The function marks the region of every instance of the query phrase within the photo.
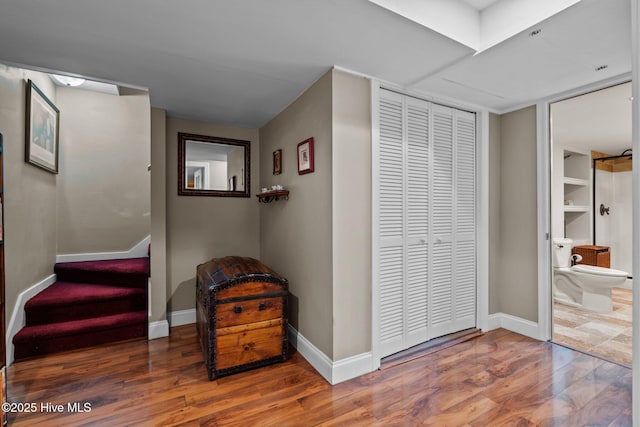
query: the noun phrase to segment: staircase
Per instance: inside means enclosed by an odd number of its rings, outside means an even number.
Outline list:
[[[149,257],[140,258],[62,263],[56,264],[54,270],[57,276],[56,282],[27,301],[25,305],[26,326],[12,338],[15,349],[14,357],[16,361],[26,358],[117,341],[147,336],[148,320],[147,303],[148,295]]]

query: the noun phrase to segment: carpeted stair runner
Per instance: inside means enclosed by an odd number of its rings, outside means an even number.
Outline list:
[[[116,341],[147,336],[147,306],[149,267],[149,257],[128,259],[63,263],[57,263],[54,270],[58,278],[56,282],[29,300],[25,305],[26,326],[13,337],[15,360]]]

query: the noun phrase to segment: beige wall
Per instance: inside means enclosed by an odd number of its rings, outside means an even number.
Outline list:
[[[537,322],[538,299],[537,263],[537,202],[536,107],[532,106],[518,111],[502,115],[500,122],[500,186],[499,215],[500,221],[498,257],[499,264],[497,281],[498,285],[499,305],[501,312],[532,321]]]
[[[167,303],[167,246],[166,207],[167,203],[166,152],[166,113],[163,109],[151,108],[151,115],[151,235],[152,253],[150,258],[151,268],[151,291],[149,305],[151,309],[151,321],[157,321],[166,319]]]
[[[258,130],[190,121],[167,117],[166,122],[166,150],[167,184],[166,188],[167,216],[167,298],[169,311],[177,311],[195,308],[195,278],[196,266],[213,258],[234,255],[246,256],[260,258],[259,231],[260,223],[258,202],[254,195],[258,192],[260,167],[259,160],[260,152]],[[177,196],[177,170],[178,132],[182,132],[251,141],[251,198]]]
[[[369,80],[341,72],[333,71],[332,100],[333,112],[332,173],[333,288],[333,360],[339,360],[371,350],[371,92]]]
[[[59,87],[57,91],[57,106],[61,110],[60,131],[60,164],[57,182],[58,210],[58,254],[127,251],[150,234],[150,175],[148,169],[150,161],[150,107],[148,94],[118,96],[73,88]]]
[[[490,114],[489,117],[489,314],[499,313],[501,311],[499,287],[500,281],[500,256],[499,252],[500,244],[500,230],[501,222],[500,218],[501,182],[501,116],[494,114]]]
[[[26,79],[31,79],[55,105],[56,101],[55,89],[49,77],[45,74],[0,65],[0,131],[4,136],[4,211],[5,279],[6,317],[10,317],[19,293],[52,274],[56,255],[56,175],[25,162]]]
[[[194,309],[195,266],[214,257],[237,255],[257,257],[289,279],[291,293],[290,322],[298,331],[334,361],[371,350],[371,168],[370,81],[333,70],[323,76],[287,108],[259,131],[171,118],[162,110],[153,108],[145,119],[152,166],[148,204],[153,215],[146,220],[152,236],[152,320],[164,320],[168,311]],[[536,175],[536,113],[533,107],[500,116],[489,115],[490,197],[490,313],[502,312],[537,322]],[[0,69],[0,130],[5,136],[5,214],[7,257],[7,302],[10,311],[19,292],[51,274],[56,252],[56,194],[67,197],[62,187],[56,191],[56,176],[24,163],[24,76],[30,76],[56,102],[66,106],[77,101],[71,89],[62,89],[60,98],[46,75],[5,67]],[[177,196],[177,132],[251,140],[251,198],[234,198]],[[304,175],[297,174],[296,145],[308,137],[315,137],[315,173]],[[260,188],[280,183],[291,191],[290,200],[258,205],[255,195]],[[283,149],[283,174],[272,176],[272,151]],[[80,136],[68,132],[69,144],[75,144]],[[63,169],[72,157],[60,158]],[[74,148],[66,147],[68,157]],[[149,177],[145,160],[144,175]]]
[[[290,200],[260,205],[260,251],[264,262],[289,280],[290,294],[289,321],[299,332],[330,358],[333,353],[333,338],[332,243],[332,72],[330,71],[309,88],[295,101],[260,130],[261,158],[260,188],[282,183],[290,192]],[[313,136],[315,145],[315,172],[303,175],[297,174],[297,143]],[[272,152],[282,148],[282,175],[272,175]]]

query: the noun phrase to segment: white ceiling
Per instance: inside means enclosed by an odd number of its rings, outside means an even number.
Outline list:
[[[551,131],[553,143],[562,146],[598,151],[613,155],[618,155],[632,146],[632,128],[631,83],[629,82],[551,104]]]
[[[576,5],[507,40],[499,45],[475,56],[469,57],[414,85],[416,89],[444,94],[501,110],[507,110],[517,106],[521,106],[546,97],[630,72],[631,68],[630,5],[627,0],[584,0]],[[599,73],[596,68],[605,64],[609,66]],[[542,31],[536,36],[529,35],[536,28]]]
[[[170,116],[250,127],[262,127],[333,65],[398,84],[402,87],[485,106],[496,111],[504,111],[555,93],[630,72],[630,0],[584,0],[545,21],[539,26],[544,31],[537,37],[528,37],[528,30],[475,56],[472,49],[365,0],[186,0],[178,2],[139,1],[3,0],[0,9],[0,62],[81,75],[96,79],[149,88],[152,105],[166,109]],[[610,66],[597,74],[593,69],[602,63]],[[478,8],[485,7],[484,2],[468,0]]]
[[[462,0],[466,3],[476,9],[480,11],[487,8],[495,3],[501,0]]]

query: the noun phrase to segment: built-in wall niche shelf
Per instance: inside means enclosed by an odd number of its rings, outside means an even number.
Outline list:
[[[575,242],[591,241],[592,223],[592,217],[591,164],[591,151],[564,147],[561,152],[562,156],[556,166],[562,174],[562,182],[560,199],[555,199],[562,203],[562,220],[564,236],[571,239]]]
[[[255,195],[260,203],[269,203],[280,200],[289,200],[289,190],[277,190],[275,191],[270,191],[257,194]]]
[[[567,212],[576,212],[574,213],[583,212],[589,212],[590,208],[589,206],[573,205],[564,205],[564,211]]]
[[[564,177],[564,183],[565,185],[584,186],[588,186],[589,184],[589,180],[585,179],[576,178],[568,177]]]

